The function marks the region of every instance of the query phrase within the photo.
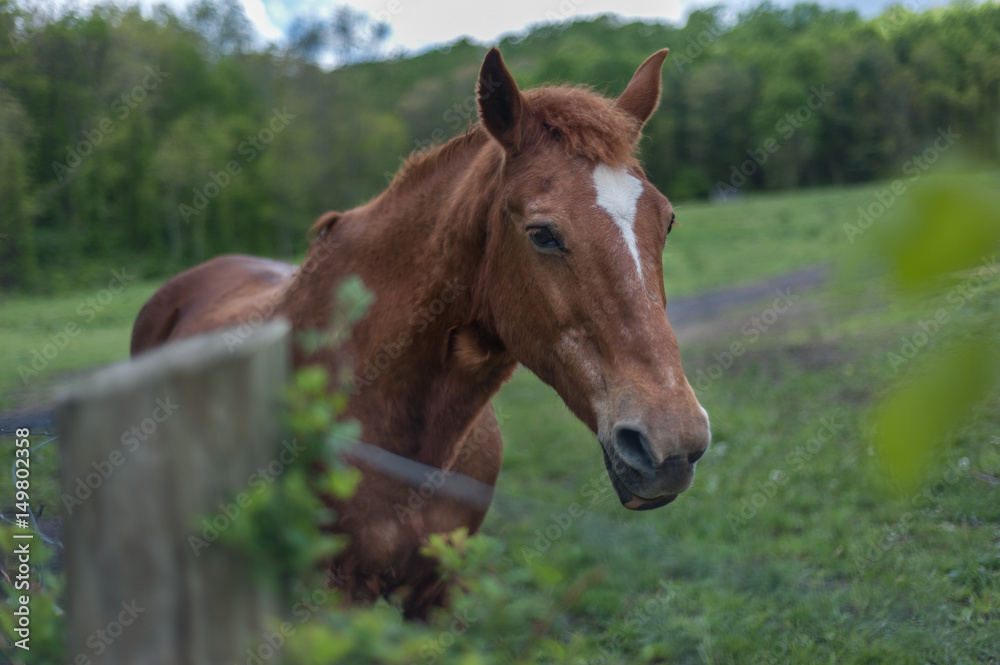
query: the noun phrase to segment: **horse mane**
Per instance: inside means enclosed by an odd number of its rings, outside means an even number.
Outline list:
[[[584,86],[552,86],[523,91],[524,111],[534,121],[526,123],[527,131],[523,138],[527,145],[534,145],[546,138],[558,142],[570,154],[582,157],[595,164],[601,163],[616,166],[634,163],[634,154],[640,134],[637,121],[626,113],[613,106],[613,101]],[[489,140],[489,135],[480,123],[471,124],[465,132],[440,145],[414,151],[405,161],[394,177],[385,193],[398,191],[408,182],[418,181],[467,147],[479,147]]]
[[[489,137],[479,124],[470,125],[466,132],[451,139],[445,143],[415,150],[409,155],[395,175],[388,188],[383,192],[383,196],[400,190],[405,184],[421,180],[423,176],[433,173],[439,165],[451,159],[454,155],[470,145],[478,147],[487,141]]]

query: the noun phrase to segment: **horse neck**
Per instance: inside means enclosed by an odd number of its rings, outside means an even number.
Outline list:
[[[322,242],[334,247],[310,284],[308,296],[300,299],[293,321],[298,328],[315,315],[317,303],[329,302],[329,286],[350,272],[358,273],[376,298],[366,318],[357,324],[347,349],[354,362],[354,393],[349,412],[361,421],[367,441],[429,464],[446,467],[458,452],[458,445],[493,396],[517,364],[503,347],[478,304],[489,219],[496,209],[498,152],[485,138],[473,135],[454,140],[441,149],[445,154],[422,159],[370,204],[346,213]],[[337,364],[331,354],[326,362]]]

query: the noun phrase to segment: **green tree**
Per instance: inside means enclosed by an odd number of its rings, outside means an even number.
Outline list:
[[[26,166],[25,141],[32,131],[23,110],[11,94],[0,85],[0,286],[30,289],[39,285],[40,277],[34,235],[35,202],[29,188]]]

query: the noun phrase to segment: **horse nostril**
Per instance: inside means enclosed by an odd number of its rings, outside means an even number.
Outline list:
[[[689,463],[693,465],[704,455],[708,448],[702,448],[690,453],[689,453],[687,458]]]
[[[615,446],[620,456],[625,463],[638,470],[649,469],[655,465],[649,453],[646,437],[641,431],[629,426],[619,425],[614,428],[613,437]]]

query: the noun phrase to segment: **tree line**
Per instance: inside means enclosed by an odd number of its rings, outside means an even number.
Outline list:
[[[474,87],[485,46],[463,40],[417,56],[384,53],[389,25],[346,8],[295,22],[284,43],[260,47],[237,0],[201,0],[179,15],[162,4],[146,16],[137,8],[110,4],[55,14],[0,0],[0,288],[47,292],[104,282],[110,265],[151,277],[166,275],[222,252],[246,252],[291,258],[305,250],[307,225],[323,211],[357,206],[384,188],[404,157],[465,130],[476,117]],[[664,101],[646,129],[641,156],[651,180],[674,201],[896,177],[947,132],[966,154],[994,163],[1000,155],[1000,5],[965,2],[918,13],[898,5],[873,19],[812,4],[781,8],[765,3],[730,20],[720,8],[692,12],[684,24],[623,22],[613,17],[541,24],[498,44],[522,88],[551,83],[583,83],[609,95],[619,94],[642,59],[665,45],[672,50],[664,69]]]

